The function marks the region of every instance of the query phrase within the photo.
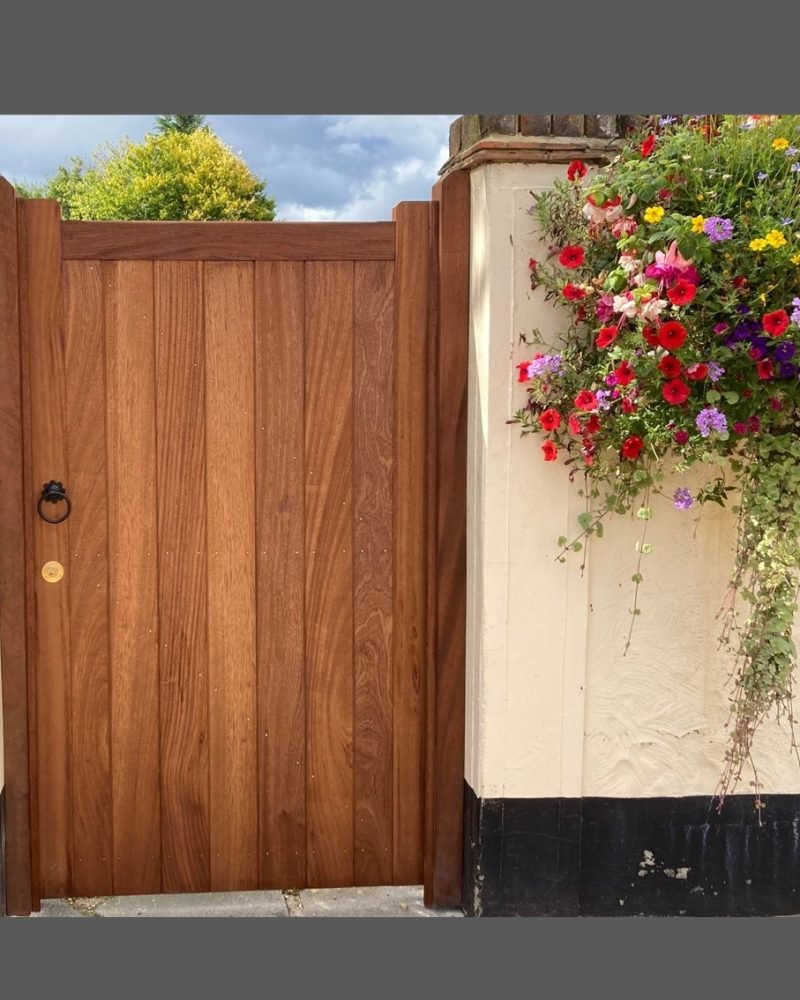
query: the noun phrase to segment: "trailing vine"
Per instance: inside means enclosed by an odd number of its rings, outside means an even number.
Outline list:
[[[731,507],[738,517],[734,566],[721,611],[721,643],[732,649],[735,659],[730,737],[717,791],[719,804],[739,784],[746,764],[753,765],[758,802],[759,782],[753,749],[758,727],[772,711],[789,718],[793,748],[792,679],[797,660],[793,632],[800,581],[800,173],[800,116],[666,116],[650,120],[644,132],[632,135],[616,158],[590,180],[585,164],[574,160],[552,190],[536,196],[531,210],[550,245],[546,261],[530,260],[531,287],[543,286],[546,298],[567,310],[567,324],[555,345],[518,363],[519,381],[525,385],[527,403],[513,415],[523,434],[545,434],[541,449],[545,461],[563,461],[572,476],[583,473],[587,503],[574,538],[560,537],[557,559],[582,549],[589,537],[601,537],[606,518],[631,511],[643,521],[635,574],[631,629],[638,614],[643,557],[653,552],[646,538],[653,494],[663,493],[665,474],[680,474],[695,465],[708,471],[700,490],[679,486],[670,497],[679,512],[710,502]],[[743,602],[750,608],[743,623],[736,615]],[[528,344],[544,340],[538,330]]]

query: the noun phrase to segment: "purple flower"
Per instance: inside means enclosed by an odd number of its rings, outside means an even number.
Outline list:
[[[792,300],[792,304],[795,308],[793,310],[791,314],[791,321],[797,325],[800,325],[800,297],[797,297]]]
[[[723,433],[727,431],[727,421],[724,415],[720,411],[713,407],[706,407],[697,416],[695,422],[698,429],[703,437],[707,437],[713,432]]]
[[[610,410],[612,403],[608,400],[611,394],[609,390],[596,390],[595,395],[600,410]]]
[[[745,303],[741,303],[736,306],[736,311],[740,314],[744,315],[750,312],[750,307]]]
[[[711,242],[719,242],[729,240],[732,236],[734,227],[731,219],[713,216],[705,221],[703,229]]]
[[[686,510],[692,507],[694,501],[688,488],[684,487],[679,487],[674,492],[674,508],[681,510]]]
[[[800,162],[794,162],[791,166],[791,171],[794,172],[800,172]]]
[[[794,356],[796,352],[796,345],[790,341],[781,341],[776,345],[774,352],[775,361],[782,362],[790,361]]]
[[[725,373],[725,368],[716,362],[712,361],[708,363],[708,369],[709,377],[712,383],[715,383],[719,381]]]
[[[789,379],[794,377],[797,373],[797,367],[790,362],[782,362],[779,366],[779,378]]]
[[[786,148],[785,152],[785,156],[792,157],[796,156],[798,152],[798,148],[790,145],[790,146]]]
[[[795,220],[789,217],[783,217],[780,223],[784,226],[789,226],[793,224]]]
[[[762,182],[768,178],[768,173],[764,171],[762,171],[757,174],[757,180],[761,182]]]
[[[604,379],[605,384],[612,387],[617,384],[617,377],[613,373],[609,373]]]
[[[659,119],[659,126],[665,127],[674,123],[678,120],[675,116],[668,115],[663,117]]]
[[[559,353],[554,355],[545,355],[530,362],[528,368],[529,377],[534,378],[541,377],[548,374],[558,375],[563,372],[562,356]]]

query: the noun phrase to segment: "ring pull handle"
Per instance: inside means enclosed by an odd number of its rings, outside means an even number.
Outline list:
[[[42,488],[41,494],[38,501],[37,510],[40,517],[46,522],[52,524],[58,524],[66,520],[70,515],[72,506],[63,483],[59,482],[53,480],[45,484]],[[57,504],[63,501],[66,506],[64,512],[58,517],[52,518],[44,514],[44,503]]]

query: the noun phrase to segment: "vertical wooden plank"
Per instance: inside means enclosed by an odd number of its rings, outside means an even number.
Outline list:
[[[255,633],[254,333],[253,263],[206,263],[205,268],[206,405],[208,561],[208,609],[211,890],[251,889],[257,887],[258,871],[256,638]]]
[[[396,282],[395,455],[395,539],[394,710],[394,883],[415,884],[423,880],[424,745],[427,599],[426,561],[423,541],[426,535],[427,373],[431,208],[429,202],[411,202],[398,205],[394,213],[396,225]]]
[[[36,517],[32,525],[33,558],[27,568],[34,578],[36,617],[32,654],[36,673],[37,753],[38,761],[39,867],[42,894],[46,896],[65,895],[70,885],[71,871],[70,741],[69,556],[69,520],[53,526]],[[60,205],[53,201],[20,201],[20,258],[22,266],[21,321],[29,357],[31,407],[32,493],[27,502],[35,504],[43,483],[55,478],[69,487],[66,448],[66,411],[64,365],[64,340],[61,291]],[[46,583],[39,572],[43,564],[55,559],[65,567],[65,578],[58,584]]]
[[[67,486],[74,506],[70,519],[71,572],[68,583],[70,597],[72,822],[74,851],[71,893],[84,896],[112,894],[112,867],[108,599],[108,552],[106,474],[104,328],[101,263],[68,261],[63,263],[68,470]]]
[[[304,266],[302,262],[256,262],[255,267],[256,349],[256,480],[259,791],[259,880],[262,888],[303,888],[306,883],[306,813],[304,639],[304,317]]]
[[[352,473],[353,262],[308,262],[306,266],[305,468],[306,538],[306,687],[307,709],[307,819],[308,881],[311,886],[348,886],[354,882],[353,845],[353,626]]]
[[[28,915],[33,907],[31,857],[31,844],[26,616],[26,561],[23,498],[23,436],[18,284],[17,212],[14,188],[0,176],[0,656],[2,679],[2,705],[7,832],[6,847],[6,907],[9,915]]]
[[[116,894],[159,892],[161,887],[161,853],[159,768],[159,724],[157,586],[157,518],[153,304],[153,263],[105,261],[103,267],[106,336],[107,454],[109,513],[109,604],[112,749],[113,835],[114,850],[113,881]]]
[[[467,387],[469,312],[470,226],[470,179],[467,170],[449,174],[433,190],[439,205],[439,319],[435,366],[438,374],[436,386],[436,533],[435,632],[433,702],[429,710],[428,732],[434,739],[426,778],[432,791],[425,869],[425,902],[431,906],[455,906],[461,903],[464,772],[465,660],[466,627],[466,543]]]
[[[155,298],[156,427],[158,484],[158,571],[162,890],[166,892],[201,892],[209,890],[209,806],[206,517],[205,466],[205,355],[203,331],[203,264],[196,262],[158,262],[154,263]]]
[[[393,860],[393,745],[392,722],[393,502],[394,345],[394,264],[390,262],[355,262],[353,511],[354,517],[354,744],[355,796],[354,851],[355,885],[383,885],[392,883]]]

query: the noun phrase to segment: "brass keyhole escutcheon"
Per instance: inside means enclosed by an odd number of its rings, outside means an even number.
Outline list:
[[[45,581],[49,583],[57,583],[64,577],[64,567],[59,561],[48,561],[42,566],[41,573]]]

